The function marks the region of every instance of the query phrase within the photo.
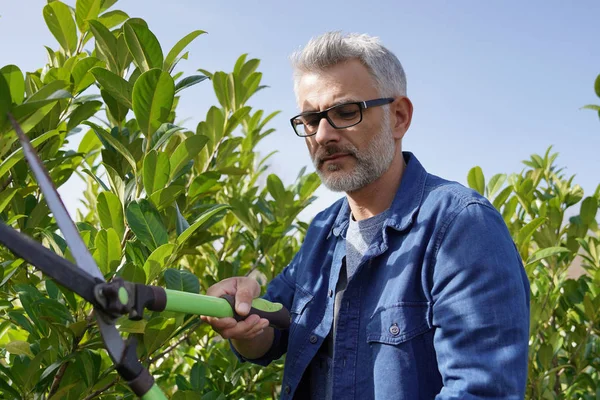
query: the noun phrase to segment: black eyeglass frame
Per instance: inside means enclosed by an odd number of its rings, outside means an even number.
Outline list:
[[[354,102],[349,102],[335,105],[322,111],[312,111],[299,114],[291,118],[290,122],[296,135],[300,137],[309,137],[317,134],[318,130],[311,134],[303,135],[299,134],[295,127],[300,124],[295,124],[294,121],[300,117],[304,117],[309,115],[318,117],[319,123],[324,117],[332,127],[336,129],[345,129],[359,124],[363,118],[363,109],[371,108],[386,105],[392,103],[396,98],[379,98],[373,100]],[[329,118],[328,113],[330,110],[352,104],[359,105],[360,118],[357,122],[341,127],[336,126],[334,122]]]

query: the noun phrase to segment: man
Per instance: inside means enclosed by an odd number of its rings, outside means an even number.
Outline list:
[[[282,399],[520,399],[524,396],[527,368],[529,315],[529,287],[522,263],[501,216],[486,199],[456,183],[428,174],[413,154],[402,151],[402,140],[411,123],[413,107],[406,95],[406,80],[400,61],[376,39],[368,36],[328,33],[310,41],[302,51],[294,55],[295,90],[301,113],[290,120],[297,135],[304,138],[323,185],[347,195],[313,219],[301,249],[290,264],[269,284],[265,298],[281,303],[291,311],[293,325],[283,332],[267,327],[269,322],[254,315],[239,323],[232,318],[206,319],[230,343],[241,359],[265,365],[287,352],[282,389]],[[261,292],[256,280],[241,277],[224,280],[209,288],[208,294],[218,296],[227,293],[235,295],[237,312],[247,316],[249,304]]]

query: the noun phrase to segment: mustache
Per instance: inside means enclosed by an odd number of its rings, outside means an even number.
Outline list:
[[[318,162],[319,164],[323,163],[326,158],[339,154],[350,155],[356,157],[356,148],[353,146],[343,146],[331,144],[319,148],[314,156],[314,161]]]

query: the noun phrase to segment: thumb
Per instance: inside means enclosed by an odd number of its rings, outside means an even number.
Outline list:
[[[238,281],[235,299],[236,306],[235,304],[236,311],[239,315],[244,316],[248,315],[250,311],[252,302],[254,298],[258,297],[260,293],[260,287],[257,281],[251,278],[239,278]]]

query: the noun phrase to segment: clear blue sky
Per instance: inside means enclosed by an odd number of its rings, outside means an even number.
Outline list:
[[[262,60],[260,69],[269,88],[258,93],[250,104],[267,112],[282,110],[271,126],[278,130],[260,146],[260,152],[265,155],[274,149],[280,151],[271,161],[271,171],[280,175],[286,183],[291,183],[305,164],[312,170],[303,140],[295,137],[287,121],[296,111],[288,55],[312,37],[329,30],[366,33],[377,36],[400,58],[408,76],[408,93],[414,104],[414,120],[402,147],[415,153],[429,172],[464,183],[470,167],[480,165],[487,179],[496,173],[519,172],[523,166],[520,162],[533,153],[543,153],[550,144],[560,155],[557,162],[591,195],[600,181],[600,121],[596,112],[579,109],[586,104],[600,104],[593,90],[593,83],[600,70],[600,2],[593,0],[572,2],[535,0],[529,1],[358,1],[352,0],[287,2],[281,1],[142,1],[122,0],[115,6],[133,17],[144,18],[163,45],[165,54],[178,39],[196,28],[208,31],[191,45],[189,60],[180,62],[180,69],[190,74],[198,68],[230,71],[237,57],[243,53]],[[46,57],[43,45],[59,47],[46,27],[42,16],[43,0],[4,1],[0,5],[0,65],[15,64],[28,71],[41,66]],[[193,130],[215,101],[209,81],[183,91],[178,116],[190,119],[185,125]],[[322,188],[317,192],[319,199],[304,215],[309,218],[341,195]],[[82,189],[76,182],[69,182],[60,192],[71,194],[67,200],[70,210],[74,209],[73,194]]]

